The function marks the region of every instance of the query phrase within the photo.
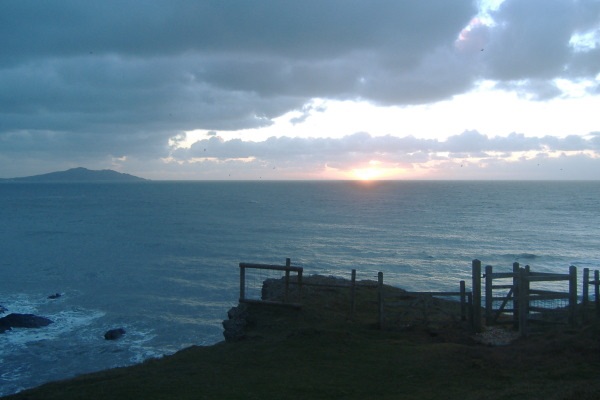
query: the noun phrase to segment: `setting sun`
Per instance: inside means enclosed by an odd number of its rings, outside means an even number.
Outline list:
[[[356,168],[348,171],[346,176],[349,176],[355,179],[364,180],[391,179],[397,179],[401,177],[406,178],[406,170],[402,168],[398,168],[397,166],[388,165],[376,160],[370,160],[368,165],[364,165],[364,168]]]
[[[361,180],[369,180],[377,178],[381,176],[383,171],[379,169],[374,167],[369,168],[361,169],[356,169],[352,171],[352,174],[357,178]]]
[[[382,176],[386,169],[379,168],[378,165],[382,163],[376,160],[372,160],[368,163],[370,167],[364,168],[360,168],[352,170],[351,172],[354,177],[363,180],[369,180],[378,178]]]

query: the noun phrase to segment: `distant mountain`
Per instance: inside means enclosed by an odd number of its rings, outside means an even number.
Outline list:
[[[121,173],[111,170],[91,170],[81,167],[77,168],[73,168],[65,171],[54,172],[40,175],[7,179],[0,179],[0,182],[78,182],[128,182],[145,181],[146,179],[134,176],[129,174]]]

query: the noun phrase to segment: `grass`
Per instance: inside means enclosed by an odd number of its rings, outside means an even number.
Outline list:
[[[356,315],[353,321],[349,320],[347,290],[311,288],[306,287],[302,310],[252,304],[247,311],[251,326],[245,339],[232,343],[223,342],[209,347],[190,347],[168,357],[152,359],[135,366],[104,371],[64,381],[51,383],[7,397],[11,399],[88,399],[413,399],[598,399],[600,394],[600,325],[595,321],[577,329],[556,329],[519,340],[508,346],[496,347],[484,346],[472,340],[471,333],[458,323],[443,322],[444,327],[416,323],[385,331],[376,329],[376,306],[374,288],[361,288],[358,292]]]

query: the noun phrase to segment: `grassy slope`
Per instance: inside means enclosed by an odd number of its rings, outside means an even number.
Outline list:
[[[330,399],[593,399],[600,398],[600,327],[592,325],[580,330],[547,332],[503,347],[490,347],[477,344],[458,326],[447,326],[443,329],[415,325],[400,331],[381,331],[374,328],[375,305],[372,291],[365,289],[360,291],[355,322],[348,321],[348,307],[344,295],[336,291],[313,291],[302,310],[255,306],[249,309],[253,326],[246,339],[233,343],[222,343],[207,347],[191,347],[171,356],[148,361],[136,366],[105,371],[49,384],[8,397],[12,399]],[[325,298],[327,306],[321,307]]]

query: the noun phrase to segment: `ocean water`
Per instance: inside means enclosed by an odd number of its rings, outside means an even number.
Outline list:
[[[0,304],[12,313],[32,313],[50,318],[55,323],[42,329],[15,329],[0,335],[0,396],[47,382],[107,368],[130,365],[152,357],[160,357],[192,345],[209,345],[222,340],[221,322],[238,299],[239,262],[283,264],[287,256],[307,274],[316,273],[346,277],[354,267],[359,279],[375,279],[378,271],[384,272],[385,282],[410,290],[457,290],[460,279],[470,285],[471,261],[477,258],[499,270],[509,271],[514,261],[530,265],[534,271],[567,273],[569,267],[600,269],[600,182],[267,182],[154,182],[135,183],[41,184],[6,183],[0,185]],[[104,341],[104,331],[122,326],[128,333],[118,341]],[[56,300],[47,297],[57,292],[63,295]]]

